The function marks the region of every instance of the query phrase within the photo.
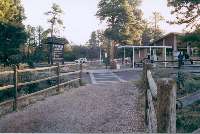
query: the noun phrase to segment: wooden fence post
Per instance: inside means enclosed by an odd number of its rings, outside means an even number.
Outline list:
[[[83,83],[82,82],[82,61],[80,64],[80,68],[79,79],[80,77],[79,81],[80,87]]]
[[[14,89],[14,98],[13,107],[13,111],[17,111],[18,109],[18,104],[17,100],[18,94],[18,76],[17,67],[15,64],[14,69],[13,79]]]
[[[176,133],[176,83],[174,80],[170,79],[166,79],[162,78],[164,79],[159,80],[157,85],[158,85],[157,105],[157,117],[158,129],[158,133]]]
[[[145,95],[145,124],[148,125],[148,120],[147,117],[148,119],[147,114],[148,110],[147,112],[148,109],[148,105],[147,94],[148,85],[147,74],[147,66],[145,62],[143,62],[143,79],[144,83]]]
[[[57,80],[58,92],[60,92],[60,66],[58,62],[57,65],[57,72],[56,70],[57,74]]]
[[[148,124],[148,119],[147,114],[148,110],[147,112],[148,108],[148,101],[147,97],[148,99],[147,92],[148,88],[149,90],[149,85],[147,77],[147,70],[152,69],[152,65],[147,63],[144,61],[143,64],[143,79],[144,83],[145,95],[145,122],[147,126]]]

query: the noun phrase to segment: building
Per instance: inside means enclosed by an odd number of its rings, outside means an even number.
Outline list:
[[[186,53],[190,55],[191,56],[193,52],[193,48],[192,50],[191,45],[190,43],[185,43],[180,40],[180,37],[184,35],[185,34],[180,33],[176,33],[172,32],[174,33],[169,33],[156,40],[151,43],[150,44],[150,45],[155,46],[172,46],[172,47],[171,51],[168,51],[168,55],[170,55],[170,54],[174,56],[174,57],[178,57],[177,56],[179,53],[180,52]]]

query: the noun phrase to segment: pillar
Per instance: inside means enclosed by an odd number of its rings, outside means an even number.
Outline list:
[[[124,56],[123,65],[125,62],[126,54],[125,50],[125,46],[124,49]]]
[[[133,70],[135,67],[134,68],[135,57],[135,53],[134,52],[135,50],[133,46],[133,53],[132,57],[133,55],[132,59],[133,65]]]
[[[165,68],[167,65],[167,61],[166,63],[167,59],[167,54],[166,50],[167,48],[165,46],[164,51],[164,56],[165,64]]]

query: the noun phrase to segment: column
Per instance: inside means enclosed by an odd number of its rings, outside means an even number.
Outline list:
[[[134,52],[135,50],[133,46],[133,55],[132,59],[133,65],[133,70],[135,68],[134,66],[135,58],[134,60],[135,57],[135,53]]]
[[[125,50],[125,46],[124,49],[124,56],[123,65],[125,62],[126,55]]]
[[[167,54],[166,50],[166,46],[164,49],[164,56],[165,64],[165,68],[167,66],[167,62],[165,61],[167,61],[167,57],[166,52]]]

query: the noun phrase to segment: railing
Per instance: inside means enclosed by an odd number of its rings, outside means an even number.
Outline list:
[[[181,61],[185,64],[181,65],[178,64],[180,64],[178,60],[168,60],[164,61],[166,60],[162,60],[152,61],[152,62],[154,65],[155,66],[169,68],[174,68],[189,67],[200,67],[199,63],[200,63],[200,60],[198,59],[187,59],[189,60],[185,60]],[[199,65],[199,66],[195,66],[195,65]]]
[[[151,73],[152,65],[153,64],[143,63],[143,78],[145,86],[145,113],[145,121],[148,128],[148,132],[153,133],[176,133],[176,82],[172,79],[166,78],[168,79],[163,78],[155,82]]]
[[[52,88],[57,88],[57,92],[59,93],[62,92],[61,87],[62,86],[66,85],[75,81],[78,81],[81,86],[82,84],[82,64],[65,65],[61,65],[57,64],[56,66],[46,67],[31,69],[18,70],[16,66],[14,67],[13,71],[10,71],[0,72],[0,76],[9,75],[11,75],[13,80],[11,80],[11,82],[5,86],[1,86],[0,89],[0,91],[4,91],[13,90],[14,92],[13,99],[14,97],[13,106],[13,111],[16,111],[18,108],[18,97],[20,97],[18,94],[21,87],[30,85],[42,82],[49,80],[54,80],[56,83],[48,88],[42,90],[46,90]],[[31,76],[28,76],[22,74],[24,73],[32,73],[28,75],[33,75],[38,72],[40,72],[41,71],[47,71],[49,72],[45,78],[37,78],[33,80],[31,78],[27,78]],[[68,76],[72,76],[74,75],[78,75],[78,77],[72,79],[67,81],[61,81],[61,78]],[[70,66],[75,66],[75,70],[72,69],[70,70]],[[28,81],[24,81],[23,78],[26,79],[30,80]],[[71,71],[69,73],[68,69],[69,70]]]

